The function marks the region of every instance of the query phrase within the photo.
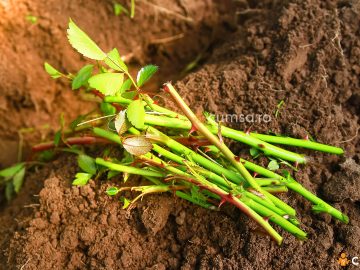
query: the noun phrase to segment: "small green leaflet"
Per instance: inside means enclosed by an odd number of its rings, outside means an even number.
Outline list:
[[[112,196],[113,196],[117,195],[120,190],[116,187],[109,187],[106,191],[107,195]]]
[[[123,143],[123,147],[124,147],[126,151],[133,155],[138,156],[148,153],[152,148],[153,147],[152,144],[149,139],[148,139],[143,136],[135,136],[133,137],[129,137],[124,139],[122,143]]]
[[[147,81],[157,72],[158,68],[157,66],[153,65],[148,65],[142,68],[141,68],[137,75],[137,86],[140,87]]]
[[[75,178],[72,183],[72,185],[77,186],[82,186],[86,185],[91,178],[92,176],[92,174],[86,173],[77,173],[75,176]]]
[[[84,32],[83,32],[70,18],[68,27],[67,32],[68,39],[73,48],[86,57],[96,60],[103,60],[107,57],[106,53],[102,51],[90,37]]]
[[[7,182],[5,188],[5,196],[8,202],[9,201],[11,200],[13,196],[14,190],[13,182]]]
[[[4,169],[0,171],[0,177],[7,179],[14,177],[20,170],[24,168],[24,163],[19,163],[15,165]]]
[[[142,129],[144,128],[145,115],[145,111],[143,103],[141,100],[135,100],[130,103],[126,111],[127,119],[129,120],[131,124],[137,128]]]
[[[39,154],[38,159],[38,160],[43,162],[47,162],[53,159],[55,155],[54,151],[50,150],[45,150],[47,151],[43,151]]]
[[[62,135],[62,130],[58,130],[55,134],[54,136],[54,140],[53,141],[55,146],[58,147],[60,143]]]
[[[109,103],[106,102],[102,102],[100,105],[100,109],[104,114],[105,115],[114,115],[116,112],[116,108]]]
[[[89,174],[96,174],[97,169],[96,164],[94,159],[89,156],[84,154],[80,154],[78,157],[78,166],[85,172]]]
[[[88,81],[90,87],[98,90],[103,94],[106,96],[111,95],[115,95],[120,89],[123,83],[124,75],[123,73],[102,73],[91,77]]]
[[[27,15],[25,18],[27,21],[33,24],[36,24],[38,21],[38,17],[33,15]]]
[[[24,167],[14,175],[13,180],[13,184],[14,190],[17,194],[19,192],[23,184],[24,180],[25,172],[26,172],[26,168]]]
[[[109,67],[115,70],[123,72],[127,72],[128,70],[128,68],[121,58],[119,53],[117,49],[115,48],[107,54],[107,56],[104,61]]]
[[[279,165],[277,161],[275,160],[271,160],[268,165],[267,168],[272,171],[274,171],[278,169],[279,169]]]
[[[126,91],[130,89],[132,85],[132,81],[129,79],[125,80],[125,81],[121,87],[119,93],[122,94]]]
[[[135,99],[133,98],[137,95],[137,91],[128,91],[123,93],[122,92],[121,97],[123,97],[129,99]]]
[[[131,203],[132,202],[124,197],[123,197],[119,199],[123,202],[123,209],[125,209],[129,207]]]
[[[82,68],[81,68],[75,77],[72,82],[72,90],[75,90],[87,84],[88,79],[91,77],[93,69],[93,65],[86,65]]]
[[[62,75],[62,73],[46,62],[44,64],[45,71],[54,79],[60,78]]]
[[[122,5],[118,3],[114,3],[114,13],[117,17],[118,16],[122,13],[124,12],[125,14],[129,15],[129,11]]]
[[[250,151],[250,155],[255,159],[256,158],[261,154],[259,150],[255,148],[251,147],[249,151]]]

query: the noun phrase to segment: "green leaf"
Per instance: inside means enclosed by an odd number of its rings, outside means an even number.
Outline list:
[[[133,137],[129,137],[124,139],[122,143],[126,151],[133,155],[138,156],[148,153],[152,148],[152,144],[149,139],[148,139],[143,136],[135,136]]]
[[[157,72],[158,68],[157,66],[153,65],[148,65],[142,68],[141,68],[137,75],[137,83],[138,87],[140,87],[147,81]]]
[[[8,179],[14,177],[16,173],[18,173],[23,167],[24,169],[24,163],[19,163],[7,168],[0,170],[0,176],[5,178]]]
[[[107,195],[112,196],[113,196],[117,195],[120,190],[116,187],[109,187],[106,191]]]
[[[254,158],[257,158],[260,154],[261,153],[258,149],[254,148],[250,148],[249,153],[250,151],[250,155]]]
[[[61,140],[62,132],[63,131],[59,130],[55,133],[54,138],[54,145],[57,147],[59,144]]]
[[[84,32],[83,32],[70,18],[68,27],[67,32],[68,39],[73,48],[86,57],[96,60],[103,60],[107,57],[106,53],[102,51],[92,39]]]
[[[128,68],[121,58],[119,53],[117,49],[115,47],[114,49],[110,51],[104,61],[109,67],[115,70],[123,72],[127,72],[128,70]]]
[[[78,165],[84,172],[94,175],[92,174],[96,174],[97,169],[95,161],[92,157],[89,156],[84,154],[80,154],[78,157]]]
[[[25,173],[26,171],[25,167],[24,167],[14,175],[13,180],[14,191],[17,193],[19,192],[23,184],[24,180]]]
[[[86,173],[77,173],[75,176],[75,178],[72,183],[72,185],[77,186],[82,186],[86,185],[91,178],[92,176],[92,174]]]
[[[129,90],[130,89],[132,85],[132,81],[129,79],[125,80],[125,81],[121,87],[119,91],[120,94],[122,94]]]
[[[47,162],[53,159],[55,155],[55,152],[51,150],[45,150],[47,151],[43,151],[39,154],[38,159],[38,160],[43,162]]]
[[[123,182],[126,183],[130,176],[130,174],[125,172],[123,174]]]
[[[86,85],[89,78],[91,77],[94,65],[86,65],[82,68],[81,68],[75,77],[72,82],[72,90],[75,90],[81,87]]]
[[[14,190],[13,182],[7,182],[6,186],[5,187],[5,196],[7,201],[10,201],[11,200],[13,196]]]
[[[98,90],[103,94],[106,96],[111,95],[115,95],[120,89],[123,83],[124,75],[123,73],[102,73],[91,77],[88,81],[90,87]]]
[[[123,207],[121,208],[125,209],[129,207],[131,203],[132,202],[124,197],[120,198],[120,199],[123,203]]]
[[[111,104],[106,102],[102,102],[100,105],[100,109],[104,114],[105,115],[114,115],[116,112],[116,108],[112,105]]]
[[[59,71],[57,70],[52,66],[46,62],[44,64],[45,71],[54,79],[60,78],[63,74]]]
[[[278,169],[279,169],[279,165],[277,161],[275,160],[271,160],[268,165],[267,168],[272,171],[274,171]]]
[[[127,98],[128,99],[132,99],[130,100],[135,99],[133,98],[137,95],[137,91],[130,91],[126,92],[123,92],[121,95],[121,97]]]
[[[118,16],[122,13],[124,13],[128,15],[129,15],[129,11],[122,5],[118,3],[114,3],[114,13],[117,17]]]
[[[36,24],[38,21],[38,17],[33,15],[27,15],[25,18],[27,21],[33,24]]]
[[[141,100],[137,100],[133,101],[129,104],[127,109],[126,112],[127,117],[131,124],[137,128],[142,129],[144,128],[145,114],[145,110],[143,104]]]

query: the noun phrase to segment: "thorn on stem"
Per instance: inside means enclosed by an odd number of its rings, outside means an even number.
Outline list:
[[[297,170],[298,169],[299,163],[298,161],[295,161],[294,166]]]
[[[190,131],[189,130],[189,135],[190,135],[198,130],[196,127],[197,126],[192,125]]]
[[[219,209],[226,201],[226,199],[224,198],[222,198],[218,206]]]

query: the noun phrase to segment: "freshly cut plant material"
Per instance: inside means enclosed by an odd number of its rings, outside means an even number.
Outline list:
[[[123,178],[124,182],[133,175],[141,176],[150,181],[150,185],[128,187],[114,186],[107,189],[106,193],[110,196],[122,196],[125,190],[141,193],[133,199],[121,197],[124,207],[130,209],[135,206],[137,200],[148,194],[167,192],[172,192],[177,196],[207,209],[219,209],[225,202],[235,206],[252,219],[280,245],[284,239],[272,226],[274,223],[301,240],[306,239],[307,235],[300,227],[300,223],[294,208],[277,197],[277,193],[296,192],[311,202],[315,213],[327,213],[344,223],[348,223],[348,217],[306,189],[291,176],[291,171],[280,171],[282,165],[289,169],[295,168],[289,163],[305,164],[308,159],[303,155],[272,144],[296,146],[336,154],[342,154],[343,150],[337,147],[325,145],[307,140],[239,131],[219,124],[210,115],[204,113],[206,121],[200,121],[178,93],[172,83],[165,83],[164,90],[175,102],[182,114],[158,105],[143,89],[146,82],[150,80],[158,68],[153,65],[148,65],[139,70],[135,81],[116,48],[106,54],[70,19],[68,33],[69,41],[75,49],[88,58],[98,60],[99,72],[88,79],[90,68],[77,74],[85,73],[81,80],[73,76],[66,76],[45,65],[50,76],[70,79],[75,86],[85,86],[84,90],[92,93],[101,99],[102,116],[94,115],[94,120],[89,119],[91,115],[81,118],[83,122],[68,130],[62,129],[62,141],[68,146],[76,144],[83,145],[105,143],[111,144],[115,148],[120,146],[124,151],[124,158],[107,151],[93,159],[89,155],[69,150],[78,155],[78,163],[82,171],[75,175],[74,185],[85,185],[91,179]],[[234,154],[227,146],[225,138],[249,146],[252,162]],[[254,163],[260,154],[270,159],[267,168]],[[54,142],[37,145],[34,150],[38,151],[54,149]],[[112,122],[106,121],[110,117],[114,117]],[[104,103],[112,106],[110,111]],[[96,126],[88,125],[96,122]]]

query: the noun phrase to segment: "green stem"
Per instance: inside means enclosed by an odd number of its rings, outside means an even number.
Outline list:
[[[235,130],[221,125],[221,135],[228,138],[241,142],[257,149],[261,151],[266,155],[277,157],[285,160],[295,162],[302,163],[306,163],[306,158],[302,155],[274,146],[266,142],[252,136],[241,131]],[[192,126],[191,121],[163,116],[158,116],[146,114],[145,119],[145,123],[149,125],[161,126],[166,127],[190,130]],[[214,125],[206,125],[207,129],[209,129],[211,133],[216,134],[219,132],[218,127]]]
[[[251,132],[250,135],[265,142],[271,143],[288,145],[306,148],[309,149],[315,150],[332,154],[340,155],[344,154],[344,150],[338,147],[333,146],[307,140],[303,139],[296,139],[287,137],[277,136],[255,133]]]
[[[215,183],[225,188],[230,188],[229,183],[224,180],[224,177],[232,182],[236,184],[241,184],[243,180],[240,175],[217,164],[200,155],[188,148],[177,142],[153,127],[147,127],[147,132],[157,137],[160,143],[164,144],[174,151],[187,158],[183,158],[153,143],[153,150],[173,161],[182,164],[185,159],[192,160],[208,170],[199,170],[199,173],[210,179]],[[264,191],[274,204],[291,216],[296,216],[296,210],[265,190]],[[120,137],[115,133],[95,127],[92,131],[97,135],[119,144],[122,144]],[[130,128],[129,132],[135,135],[139,135],[141,133],[134,128]],[[249,166],[252,168],[255,166]],[[277,179],[277,177],[271,177]],[[263,168],[257,165],[256,166]]]
[[[185,120],[187,120],[188,119],[184,116],[180,114],[167,109],[156,104],[154,102],[150,97],[149,95],[145,94],[143,96],[143,100],[145,101],[149,108],[156,112],[163,113],[170,117]]]
[[[260,185],[258,185],[251,175],[247,170],[242,163],[237,161],[237,157],[233,154],[229,148],[214,135],[208,129],[196,116],[187,105],[174,88],[169,82],[165,86],[166,91],[171,95],[179,107],[183,112],[187,118],[191,121],[192,125],[205,137],[214,145],[221,151],[228,160],[240,173],[243,177],[254,189],[263,194],[264,194],[263,190]],[[265,195],[265,199],[272,204],[271,200]]]
[[[95,162],[99,165],[106,167],[114,171],[117,171],[126,173],[139,175],[143,176],[160,177],[162,178],[166,176],[165,174],[158,172],[148,170],[134,167],[130,166],[126,166],[119,164],[113,163],[105,160],[101,158],[96,158]]]
[[[250,133],[250,137],[251,136],[260,140],[264,142],[271,143],[301,147],[305,148],[339,155],[344,153],[343,149],[340,148],[306,140],[287,137],[275,136],[264,134],[254,133]],[[170,123],[168,118],[164,117],[164,119],[158,118],[155,115],[154,118],[150,115],[147,116],[145,122],[150,125],[157,125],[162,126],[173,127],[174,124],[178,126],[177,128],[187,129],[191,129],[191,123],[184,123],[176,120],[186,120],[184,121],[189,122],[185,116],[176,113],[163,107],[157,105],[152,107],[154,111],[167,113],[167,115],[173,117],[178,118]],[[125,105],[129,104],[132,100],[116,96],[109,96],[104,99],[105,102],[114,103],[119,103]],[[297,161],[298,163],[302,163],[306,160],[301,156],[289,151],[292,161]],[[245,133],[233,136],[233,132],[237,132],[237,130],[231,130],[231,133],[236,141],[238,137],[242,137]],[[289,155],[289,153],[283,153],[283,155]],[[225,137],[227,137],[226,134],[221,134]],[[242,138],[242,140],[246,140],[246,138]],[[280,150],[285,151],[285,150],[280,148]],[[268,152],[272,149],[267,149]],[[277,148],[276,151],[280,151]]]
[[[283,193],[288,192],[288,188],[284,185],[275,185],[273,186],[262,186],[263,189],[267,192],[272,193],[270,194],[279,193]]]
[[[164,161],[152,155],[151,157],[143,155],[141,158],[146,161],[157,162],[159,166],[164,168],[173,174],[183,176],[183,180],[196,185],[209,191],[221,197],[221,199],[230,203],[234,205],[241,210],[247,215],[254,220],[265,229],[274,240],[280,245],[282,241],[282,237],[273,229],[271,225],[262,218],[259,214],[238,198],[234,196],[230,193],[225,191],[216,185],[210,182],[205,179],[198,179],[193,177],[192,175],[182,171],[172,166],[167,165]],[[289,229],[283,222],[278,225],[285,225],[284,229]],[[252,200],[248,199],[246,203],[250,203]],[[274,219],[274,222],[279,222],[279,219]],[[263,207],[261,209],[264,214],[264,210]],[[275,216],[277,214],[271,211]],[[254,207],[257,206],[253,203]],[[269,211],[265,212],[269,214]],[[289,224],[294,225],[289,222]]]

